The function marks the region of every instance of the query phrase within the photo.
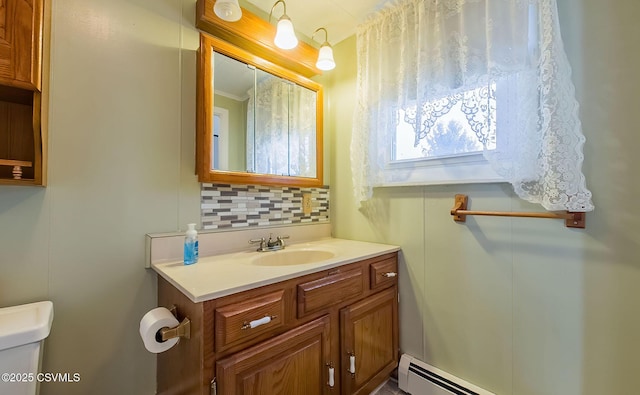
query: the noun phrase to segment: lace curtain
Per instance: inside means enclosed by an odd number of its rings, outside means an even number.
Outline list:
[[[390,161],[389,149],[398,121],[399,110],[414,128],[416,141],[427,138],[436,120],[458,104],[484,150],[484,155],[496,172],[512,184],[517,195],[528,201],[538,203],[549,210],[592,211],[593,205],[582,171],[584,137],[581,128],[570,68],[561,39],[555,0],[401,0],[391,4],[357,28],[357,97],[351,146],[355,196],[360,202],[371,198],[373,186],[384,185]]]
[[[247,142],[246,146],[247,164],[249,170],[256,173],[310,177],[314,177],[316,173],[315,148],[315,118],[316,108],[315,93],[309,90],[276,77],[268,77],[257,84],[256,90],[252,89],[248,92],[249,96],[247,115]]]

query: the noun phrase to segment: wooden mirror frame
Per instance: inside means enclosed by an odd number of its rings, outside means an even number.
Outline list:
[[[196,172],[199,182],[233,184],[280,185],[289,186],[312,187],[323,185],[323,93],[321,85],[307,78],[320,73],[313,64],[317,55],[316,49],[302,42],[296,50],[288,53],[275,47],[271,48],[266,36],[273,37],[275,30],[273,26],[242,8],[243,15],[240,21],[233,23],[223,21],[213,14],[214,0],[197,0],[197,27],[218,36],[216,37],[201,33],[198,53],[197,80]],[[213,55],[214,51],[254,66],[269,73],[288,80],[316,92],[316,174],[314,178],[307,177],[274,175],[212,169],[213,158],[212,151],[213,110],[214,106]]]

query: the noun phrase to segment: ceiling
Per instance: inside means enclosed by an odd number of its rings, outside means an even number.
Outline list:
[[[293,23],[296,30],[310,38],[317,28],[322,27],[326,28],[330,44],[334,45],[355,33],[356,26],[360,23],[371,13],[381,8],[383,4],[390,0],[285,0],[287,12]],[[263,11],[268,15],[276,0],[245,0]],[[274,22],[283,14],[283,7],[280,3],[274,11]],[[315,36],[316,41],[324,42],[324,34],[320,33]]]

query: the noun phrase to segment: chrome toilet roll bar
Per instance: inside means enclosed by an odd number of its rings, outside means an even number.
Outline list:
[[[189,318],[185,317],[176,327],[168,328],[170,327],[165,327],[159,330],[156,334],[156,340],[159,342],[164,342],[170,339],[178,337],[183,337],[190,340],[190,335],[191,323]],[[176,306],[172,306],[169,310],[177,319],[177,310]]]

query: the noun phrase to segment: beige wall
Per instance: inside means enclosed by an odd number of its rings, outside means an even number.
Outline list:
[[[184,229],[187,222],[199,222],[199,186],[194,175],[195,103],[195,52],[199,41],[193,25],[195,0],[53,0],[52,9],[49,187],[41,188],[0,186],[0,307],[46,299],[54,302],[55,316],[51,334],[46,343],[43,370],[51,372],[79,372],[82,381],[74,384],[44,384],[42,395],[103,394],[155,394],[155,356],[145,351],[138,334],[138,325],[143,313],[156,306],[156,276],[144,268],[144,233]]]
[[[563,394],[622,395],[637,393],[636,379],[640,360],[640,212],[635,201],[640,192],[638,179],[640,135],[636,117],[640,77],[639,25],[635,19],[640,11],[640,4],[634,0],[614,1],[560,0],[561,27],[573,71],[586,139],[584,169],[597,209],[587,216],[586,230],[571,230],[554,220],[470,217],[466,224],[455,224],[449,214],[455,193],[469,194],[473,209],[519,211],[539,209],[516,198],[508,184],[393,188],[376,190],[376,217],[370,221],[359,212],[351,197],[350,143],[355,83],[355,38],[335,46],[337,67],[328,81],[329,117],[327,122],[331,153],[332,221],[336,237],[397,243],[402,246],[401,289],[401,344],[402,350],[500,395],[540,395]]]
[[[334,236],[396,243],[402,245],[402,349],[498,394],[627,394],[637,392],[633,380],[640,362],[640,257],[640,215],[634,204],[638,191],[636,147],[640,144],[634,114],[639,86],[640,55],[634,38],[640,36],[639,26],[634,19],[640,10],[635,0],[610,2],[570,0],[561,2],[563,33],[572,65],[587,139],[585,170],[598,209],[588,216],[587,230],[568,230],[556,221],[473,217],[464,225],[454,224],[449,215],[453,193],[468,193],[477,209],[535,210],[515,197],[506,185],[382,189],[377,193],[378,215],[372,223],[365,219],[351,201],[349,142],[355,78],[354,39],[336,46],[338,68],[326,76],[327,115],[325,145],[332,158],[324,163],[331,177]],[[155,274],[143,269],[144,233],[176,230],[199,220],[197,183],[194,176],[195,52],[198,41],[193,24],[194,0],[54,0],[51,75],[49,186],[45,188],[0,187],[0,306],[50,299],[56,305],[52,334],[46,341],[44,371],[81,373],[80,384],[44,384],[41,394],[154,394],[155,385],[155,357],[145,351],[137,334],[140,317],[156,304]]]

